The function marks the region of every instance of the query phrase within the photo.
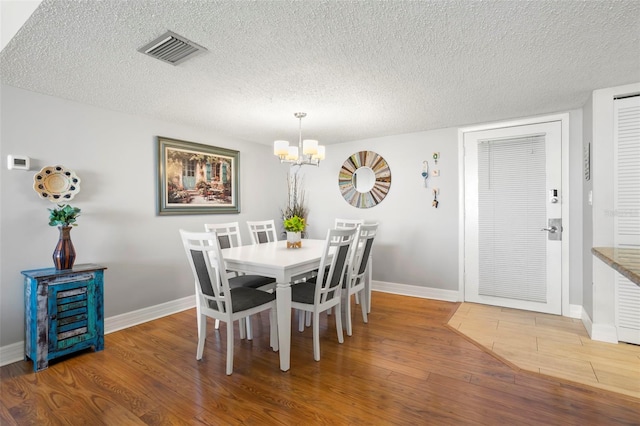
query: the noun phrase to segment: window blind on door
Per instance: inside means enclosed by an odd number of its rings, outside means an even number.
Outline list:
[[[546,245],[547,233],[540,230],[547,227],[546,212],[546,173],[545,134],[525,137],[480,142],[478,147],[479,283],[479,293],[483,295],[546,303]]]

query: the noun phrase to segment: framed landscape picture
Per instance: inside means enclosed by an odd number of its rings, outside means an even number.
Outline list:
[[[205,214],[228,214],[240,212],[239,199],[239,151],[163,137],[157,137],[158,152],[158,178],[157,214],[162,215]]]

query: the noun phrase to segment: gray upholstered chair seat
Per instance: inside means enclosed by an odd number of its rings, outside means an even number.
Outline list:
[[[229,284],[232,289],[241,287],[245,287],[255,289],[271,284],[277,281],[273,278],[257,275],[240,275],[238,276],[229,278]]]
[[[230,289],[231,294],[232,308],[233,313],[247,310],[264,304],[272,301],[276,299],[275,293],[270,293],[251,288],[243,287],[239,287]],[[211,309],[217,310],[217,303],[209,299],[208,304]]]

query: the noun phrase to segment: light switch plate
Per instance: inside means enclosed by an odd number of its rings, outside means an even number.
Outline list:
[[[30,170],[30,158],[26,156],[18,155],[7,155],[7,166],[9,170]]]

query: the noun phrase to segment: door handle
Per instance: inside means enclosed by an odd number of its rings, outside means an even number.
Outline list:
[[[542,228],[541,231],[547,231],[551,233],[556,233],[558,229],[556,226],[551,226],[548,228]]]

